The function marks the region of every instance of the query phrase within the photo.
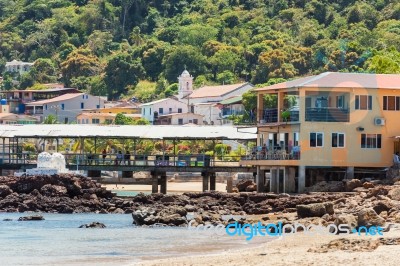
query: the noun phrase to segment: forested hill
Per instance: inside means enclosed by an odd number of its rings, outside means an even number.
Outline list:
[[[21,88],[31,87],[41,89],[39,84],[59,81],[94,93],[116,98],[120,96],[135,96],[144,101],[173,94],[176,89],[177,76],[186,68],[195,78],[196,86],[213,83],[229,83],[244,80],[257,84],[266,83],[324,71],[346,71],[392,73],[400,73],[400,1],[378,0],[213,0],[75,0],[0,0],[0,72],[4,71],[5,62],[15,59],[31,62],[35,61],[35,66],[30,72],[19,77]],[[3,89],[9,89],[13,86],[9,72],[4,74]]]

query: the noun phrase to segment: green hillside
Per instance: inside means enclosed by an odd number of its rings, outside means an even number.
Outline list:
[[[214,83],[218,84],[249,80],[254,84],[272,83],[281,80],[326,71],[337,71],[389,73],[400,73],[400,5],[399,1],[377,0],[362,1],[348,0],[186,0],[75,0],[0,0],[0,72],[4,71],[5,62],[14,59],[35,62],[35,67],[28,73],[18,78],[21,88],[38,87],[38,83],[63,82],[68,86],[74,86],[97,95],[107,95],[112,98],[136,96],[139,100],[146,101],[174,94],[178,75],[186,67],[195,78],[196,86]],[[3,89],[14,87],[10,73],[4,73]]]

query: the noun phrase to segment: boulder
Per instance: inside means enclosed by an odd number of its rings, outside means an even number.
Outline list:
[[[344,180],[345,186],[345,191],[350,192],[354,189],[358,187],[362,187],[363,186],[362,182],[358,179],[352,179],[350,180]]]
[[[169,216],[160,217],[160,222],[166,224],[172,224],[176,226],[178,226],[187,223],[187,220],[183,217],[176,213],[177,214],[167,215]]]
[[[369,182],[365,182],[364,184],[363,182],[363,188],[367,189],[372,188],[376,187],[375,186],[373,183]]]
[[[106,228],[106,227],[103,223],[97,222],[93,222],[89,224],[84,224],[78,227],[81,228]]]
[[[351,214],[340,214],[342,215],[338,215],[335,220],[334,223],[336,226],[343,224],[347,225],[347,228],[350,232],[357,227],[358,223],[358,217],[355,216]],[[341,233],[341,231],[337,232],[340,233]]]
[[[393,204],[389,201],[378,201],[373,208],[376,213],[379,214],[384,211],[389,211],[393,206]]]
[[[36,221],[45,220],[43,216],[39,215],[33,215],[31,216],[27,216],[21,217],[17,220],[20,221]]]
[[[393,200],[400,201],[400,188],[395,188],[391,190],[390,190],[388,194],[388,197],[392,199]]]
[[[362,210],[358,212],[358,224],[359,228],[361,226],[369,227],[374,226],[382,226],[385,224],[385,220],[376,213],[374,209],[370,208],[365,208],[367,209],[362,209]]]
[[[299,218],[314,217],[321,217],[326,213],[330,214],[334,214],[333,204],[330,202],[326,202],[324,203],[316,203],[305,205],[298,205],[296,206],[297,210],[297,214]]]
[[[255,185],[255,183],[251,180],[243,180],[239,182],[236,186],[240,193],[241,192],[245,192],[247,187],[250,186]]]
[[[63,196],[67,195],[67,190],[65,187],[56,185],[46,184],[40,189],[40,193],[43,195],[48,196]]]
[[[245,190],[247,192],[252,192],[257,191],[257,185],[253,184],[248,186],[247,186]]]
[[[10,188],[9,186],[5,185],[0,185],[0,198],[3,198],[13,193],[13,192]]]

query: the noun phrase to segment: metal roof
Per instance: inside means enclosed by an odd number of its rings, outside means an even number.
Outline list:
[[[38,125],[5,125],[0,127],[0,137],[22,137],[26,138],[33,137],[45,137],[49,138],[64,137],[68,138],[77,137],[97,137],[120,138],[164,139],[221,139],[244,140],[252,140],[256,139],[256,128],[244,132],[237,128],[232,126],[185,126],[175,125],[157,126],[149,125],[127,126],[83,125],[49,125],[42,124]]]

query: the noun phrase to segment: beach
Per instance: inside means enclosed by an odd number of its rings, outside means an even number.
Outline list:
[[[345,236],[341,235],[326,236],[320,237],[312,237],[301,233],[297,233],[280,240],[274,240],[253,248],[241,249],[227,250],[218,254],[171,258],[141,262],[132,265],[152,266],[161,265],[169,266],[192,265],[229,265],[233,266],[252,265],[272,265],[277,266],[300,265],[398,265],[397,257],[399,250],[399,245],[382,245],[372,251],[363,251],[359,252],[353,251],[332,251],[325,253],[321,253],[307,252],[312,248],[317,248],[334,240],[344,238],[354,240],[366,239],[373,240],[378,238],[374,236],[372,237],[360,236],[353,234]],[[383,238],[389,238],[400,237],[400,229],[394,229],[384,234]]]
[[[167,192],[169,193],[198,192],[202,192],[202,182],[167,182]],[[152,188],[151,185],[141,185],[121,184],[102,184],[108,190],[128,191],[147,192],[151,192]],[[226,183],[220,183],[216,182],[216,191],[226,192]]]

